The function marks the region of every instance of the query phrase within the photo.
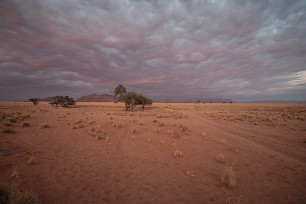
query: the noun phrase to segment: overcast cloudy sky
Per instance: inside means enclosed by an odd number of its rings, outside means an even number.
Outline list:
[[[219,97],[232,99],[238,101],[247,101],[267,99],[296,100],[306,100],[306,0],[277,0],[273,1],[263,0],[153,0],[35,0],[0,0],[0,100],[23,100],[33,97],[44,97],[58,95],[68,95],[75,98],[96,92],[112,94],[115,87],[120,83],[132,91],[141,92],[154,99],[164,99],[173,98],[178,99]]]

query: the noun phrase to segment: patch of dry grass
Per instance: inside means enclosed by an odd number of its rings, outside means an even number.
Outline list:
[[[90,134],[96,138],[96,140],[105,139],[106,137],[106,133],[99,127],[93,127],[92,129],[91,127]]]
[[[39,162],[37,158],[38,157],[36,157],[33,155],[28,159],[27,164],[32,165],[37,164]]]
[[[4,134],[12,134],[17,133],[15,130],[7,129],[6,129],[1,132]]]
[[[227,144],[227,141],[225,139],[221,139],[220,142],[222,144]]]
[[[227,187],[229,188],[233,188],[236,184],[236,179],[235,172],[234,172],[232,167],[229,167],[225,169],[221,178],[222,183]]]
[[[174,130],[172,133],[172,137],[176,138],[180,138],[181,136],[181,134],[177,131]]]
[[[218,154],[215,158],[215,160],[219,163],[224,163],[224,159],[225,161],[224,156],[221,152],[220,154]]]
[[[21,125],[21,127],[29,127],[31,125],[27,122],[23,122]]]
[[[42,123],[40,126],[40,128],[50,128],[50,125],[46,123]]]
[[[0,185],[0,203],[3,204],[7,204],[11,203],[18,204],[35,204],[39,203],[39,201],[36,195],[32,193],[25,191],[21,191],[11,184],[6,183],[2,182]]]
[[[184,155],[182,151],[179,150],[175,150],[174,155],[174,157],[183,157],[183,155]]]

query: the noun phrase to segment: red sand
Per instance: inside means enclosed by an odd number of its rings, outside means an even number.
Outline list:
[[[42,203],[242,203],[306,203],[306,144],[304,140],[306,136],[306,104],[153,104],[153,107],[144,111],[124,112],[124,104],[102,103],[81,103],[75,108],[54,108],[44,103],[34,106],[29,103],[0,103],[0,116],[4,116],[0,124],[1,132],[6,129],[16,130],[15,134],[1,133],[0,150],[9,150],[9,156],[0,156],[0,179],[6,181],[15,183],[18,187],[35,193]],[[220,181],[224,169],[232,166],[235,173],[236,185],[232,188],[227,187]],[[97,127],[104,132],[106,139],[97,140],[89,133],[93,127]],[[9,117],[18,119],[11,127],[5,126]],[[224,163],[218,163],[215,158],[220,153],[224,155]],[[173,157],[176,150],[183,151],[183,157]],[[14,168],[19,173],[18,177],[9,178]],[[30,157],[37,159],[37,164],[27,164]],[[40,128],[41,123],[48,123],[51,128]],[[24,121],[29,123],[30,127],[20,127]],[[21,119],[24,114],[30,114],[29,118]],[[187,132],[181,131],[186,126]],[[79,128],[81,123],[84,127]]]

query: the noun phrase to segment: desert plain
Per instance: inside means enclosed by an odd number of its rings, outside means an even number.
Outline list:
[[[75,108],[56,108],[43,101],[36,106],[28,102],[0,103],[0,184],[17,191],[22,195],[26,193],[32,195],[41,203],[188,203],[192,204],[203,203],[306,203],[306,103],[198,103],[155,103],[143,111],[137,108],[132,111],[124,111],[124,103],[77,103]],[[19,194],[11,193],[11,200]]]

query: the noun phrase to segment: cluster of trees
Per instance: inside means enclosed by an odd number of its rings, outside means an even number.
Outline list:
[[[153,101],[142,94],[141,94],[134,92],[127,92],[127,90],[123,85],[119,84],[115,89],[114,92],[114,96],[119,100],[117,101],[121,101],[125,103],[125,110],[128,111],[132,111],[134,108],[135,107],[139,105],[143,107],[141,108],[144,109],[146,105],[147,106],[152,105]]]
[[[73,98],[72,98],[68,96],[57,96],[53,97],[51,102],[48,103],[51,104],[53,107],[55,104],[56,108],[59,104],[62,107],[70,108],[71,107],[75,105],[76,105],[76,103]]]

